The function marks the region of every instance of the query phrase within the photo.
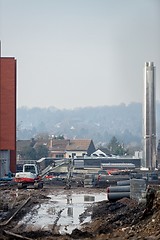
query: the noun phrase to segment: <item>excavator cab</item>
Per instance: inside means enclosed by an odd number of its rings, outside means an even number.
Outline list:
[[[23,167],[23,172],[30,172],[34,174],[38,175],[38,170],[36,165],[34,164],[24,164]]]

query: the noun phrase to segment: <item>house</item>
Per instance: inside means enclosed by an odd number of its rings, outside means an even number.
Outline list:
[[[68,144],[69,140],[63,139],[50,139],[49,145],[48,150],[49,148],[49,156],[53,158],[65,158],[66,150],[66,148]]]
[[[50,140],[49,149],[50,154],[49,152],[50,157],[57,158],[66,158],[73,157],[71,158],[78,157],[84,157],[82,156],[87,155],[89,156],[96,150],[93,141],[90,139],[80,139],[82,140],[76,139],[72,140],[68,139],[52,139]]]
[[[97,149],[98,150],[99,149],[101,151],[105,154],[107,155],[105,156],[110,156],[111,157],[112,156],[108,148],[106,147],[102,147],[102,146]]]
[[[97,150],[91,154],[91,157],[107,157],[107,156],[104,152],[99,149]]]
[[[55,139],[53,138],[48,141],[36,140],[33,139],[29,140],[18,140],[17,143],[17,160],[22,160],[23,158],[23,156],[21,156],[21,153],[25,147],[29,147],[30,146],[34,148],[39,145],[44,145],[48,148],[49,154],[47,155],[51,158],[55,158],[59,159],[73,157],[71,158],[78,157],[82,157],[85,155],[91,156],[90,155],[96,150],[93,141],[90,139],[80,139],[82,140],[77,139],[73,140],[67,139]]]
[[[79,140],[77,139],[75,140],[70,140],[67,146],[66,147],[66,158],[70,157],[74,158],[75,157],[81,157],[85,155],[86,155],[90,156],[96,149],[92,140],[90,139],[83,139]]]

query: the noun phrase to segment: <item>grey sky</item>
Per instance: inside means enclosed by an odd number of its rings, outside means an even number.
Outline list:
[[[157,101],[160,99],[160,0],[25,0],[0,0],[0,37],[2,44],[2,56],[14,56],[17,60],[17,107],[25,106],[32,107],[45,107],[54,106],[61,109],[65,108],[69,109],[78,107],[93,106],[116,105],[123,103],[138,102],[142,102],[143,98],[143,69],[145,61],[153,61],[156,66]]]

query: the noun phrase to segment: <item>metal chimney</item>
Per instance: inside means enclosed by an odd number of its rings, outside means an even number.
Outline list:
[[[156,100],[155,91],[155,67],[153,62],[147,62],[145,63],[144,72],[144,102],[143,111],[144,109],[143,115],[144,119],[143,120],[143,128],[144,134],[143,132],[144,140],[143,159],[142,166],[151,169],[155,169],[156,167],[156,105],[155,98]]]

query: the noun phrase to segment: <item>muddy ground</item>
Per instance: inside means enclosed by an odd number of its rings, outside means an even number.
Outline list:
[[[85,223],[80,230],[77,229],[73,230],[71,234],[67,234],[62,236],[58,233],[58,229],[56,228],[56,224],[52,227],[52,231],[29,231],[25,232],[22,226],[17,228],[19,222],[24,215],[30,211],[32,207],[45,201],[48,199],[48,195],[54,193],[58,194],[59,192],[64,193],[67,191],[78,193],[106,192],[106,189],[100,188],[95,188],[97,189],[79,187],[66,190],[61,186],[55,187],[46,185],[42,190],[17,190],[17,186],[11,186],[7,185],[5,186],[0,186],[0,215],[1,219],[0,226],[0,240],[18,239],[57,240],[86,239],[84,240],[96,239],[101,240],[114,239],[118,240],[129,239],[133,240],[142,239],[149,240],[153,239],[157,240],[160,239],[160,201],[159,186],[154,186],[157,192],[152,211],[143,218],[143,212],[145,208],[145,203],[139,203],[134,200],[124,198],[115,202],[108,202],[107,200],[97,203],[93,203],[85,213],[80,216],[82,220],[86,214],[87,216],[87,211],[92,211],[92,221],[89,223]]]

